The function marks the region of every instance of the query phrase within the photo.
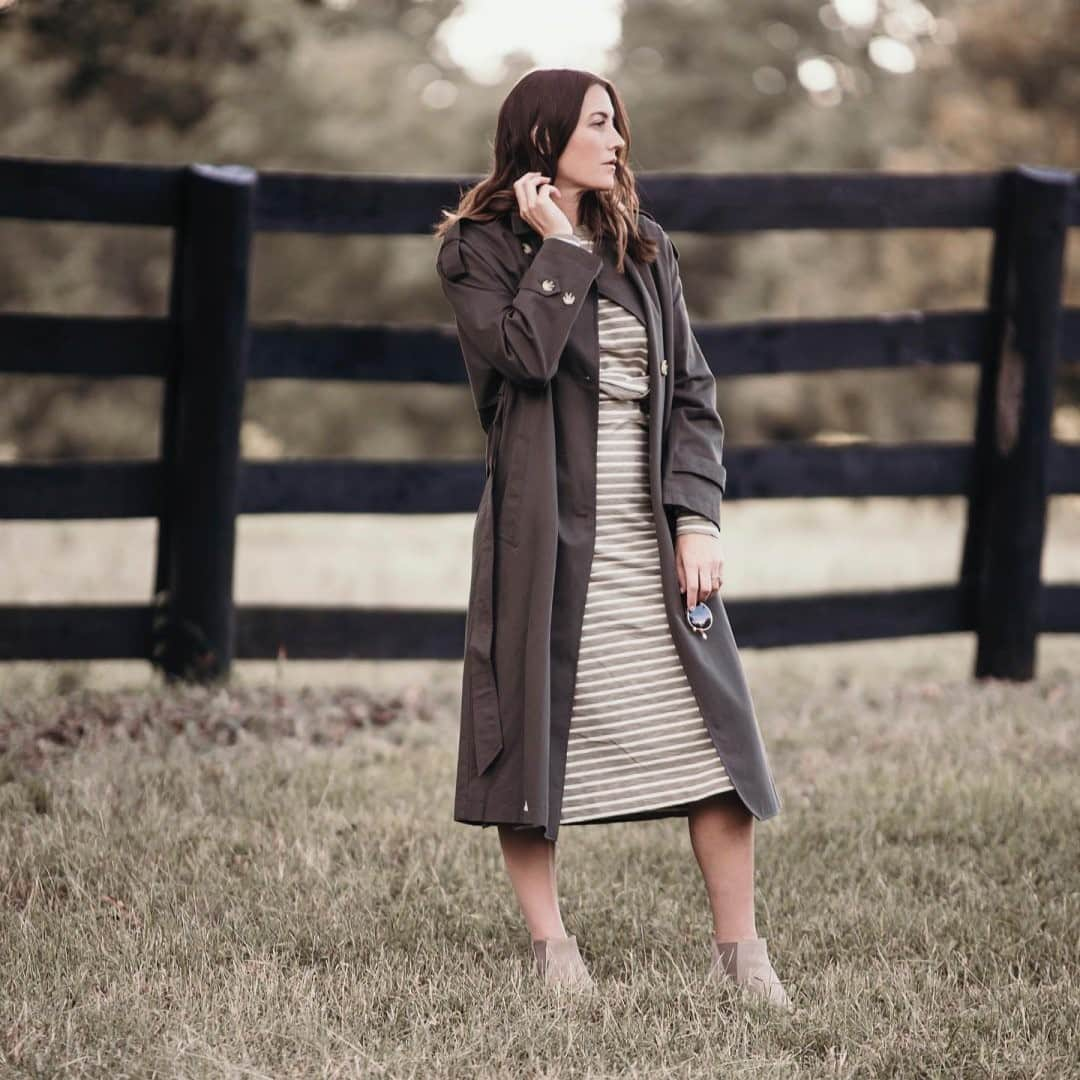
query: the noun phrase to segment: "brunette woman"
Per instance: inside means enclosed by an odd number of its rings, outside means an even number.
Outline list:
[[[486,477],[475,521],[454,819],[479,826],[497,825],[506,867],[531,935],[538,973],[547,983],[593,986],[575,937],[564,929],[556,892],[555,844],[560,827],[684,816],[713,909],[710,979],[732,979],[751,994],[784,1008],[791,1005],[756,929],[754,908],[754,824],[781,809],[736,644],[719,593],[724,576],[719,514],[727,473],[722,461],[723,424],[715,406],[715,380],[689,325],[674,243],[639,202],[629,162],[630,125],[612,83],[588,71],[541,68],[521,78],[498,112],[493,167],[438,227],[437,273],[451,307],[478,417],[487,437]]]

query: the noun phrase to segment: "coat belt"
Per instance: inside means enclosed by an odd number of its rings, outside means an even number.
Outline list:
[[[475,570],[476,578],[476,596],[469,622],[467,652],[475,761],[478,776],[483,773],[503,749],[503,739],[498,696],[493,663],[495,546],[493,500],[494,447],[500,434],[502,408],[506,391],[505,385],[501,391],[485,454],[485,483],[477,513],[476,536],[477,558]]]

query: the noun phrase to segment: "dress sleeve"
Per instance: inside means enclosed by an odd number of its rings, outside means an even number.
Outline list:
[[[579,237],[560,234],[548,237],[548,239],[554,239],[563,241],[574,244],[579,247],[588,249],[588,245]]]
[[[713,520],[680,506],[675,508],[677,516],[675,527],[676,536],[686,533],[693,532],[702,533],[720,538],[720,529]]]

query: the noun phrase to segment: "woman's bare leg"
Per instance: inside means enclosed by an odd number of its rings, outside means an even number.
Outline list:
[[[722,941],[750,940],[757,937],[754,907],[754,819],[734,791],[717,794],[694,804],[688,814],[691,843],[705,882],[712,911],[715,938]]]
[[[505,865],[532,939],[567,937],[562,921],[557,894],[555,851],[556,843],[545,838],[542,827],[519,830],[501,824],[498,829]]]

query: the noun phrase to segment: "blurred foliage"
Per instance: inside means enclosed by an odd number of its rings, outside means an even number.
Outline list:
[[[534,62],[527,56],[509,55],[501,82],[478,84],[449,55],[438,30],[459,6],[452,0],[25,0],[0,2],[0,154],[95,160],[240,162],[262,168],[401,174],[478,174],[486,168],[497,107],[510,84]],[[943,0],[928,7],[899,0],[882,4],[872,25],[854,29],[829,5],[780,0],[627,0],[621,42],[605,72],[621,90],[633,124],[631,161],[637,171],[993,170],[1020,162],[1076,168],[1080,152],[1080,6],[1066,0],[1041,3],[1036,17],[1014,0]],[[985,301],[991,237],[979,232],[826,233],[680,238],[688,300],[694,318],[724,320],[981,306]],[[465,388],[277,382],[249,386],[244,449],[252,455],[477,456],[481,438]],[[971,437],[974,371],[945,369],[721,380],[718,396],[732,442],[813,437],[835,431],[879,440]],[[260,236],[256,240],[251,312],[255,321],[450,321],[433,270],[430,238]],[[164,230],[0,222],[0,308],[12,311],[154,315],[166,310],[170,239]],[[0,457],[155,456],[160,390],[156,380],[36,379],[0,377]],[[915,60],[914,71],[901,74],[872,62],[873,48],[886,37]],[[1078,379],[1062,379],[1062,405],[1080,399]],[[1077,304],[1076,250],[1072,250],[1066,299]]]

